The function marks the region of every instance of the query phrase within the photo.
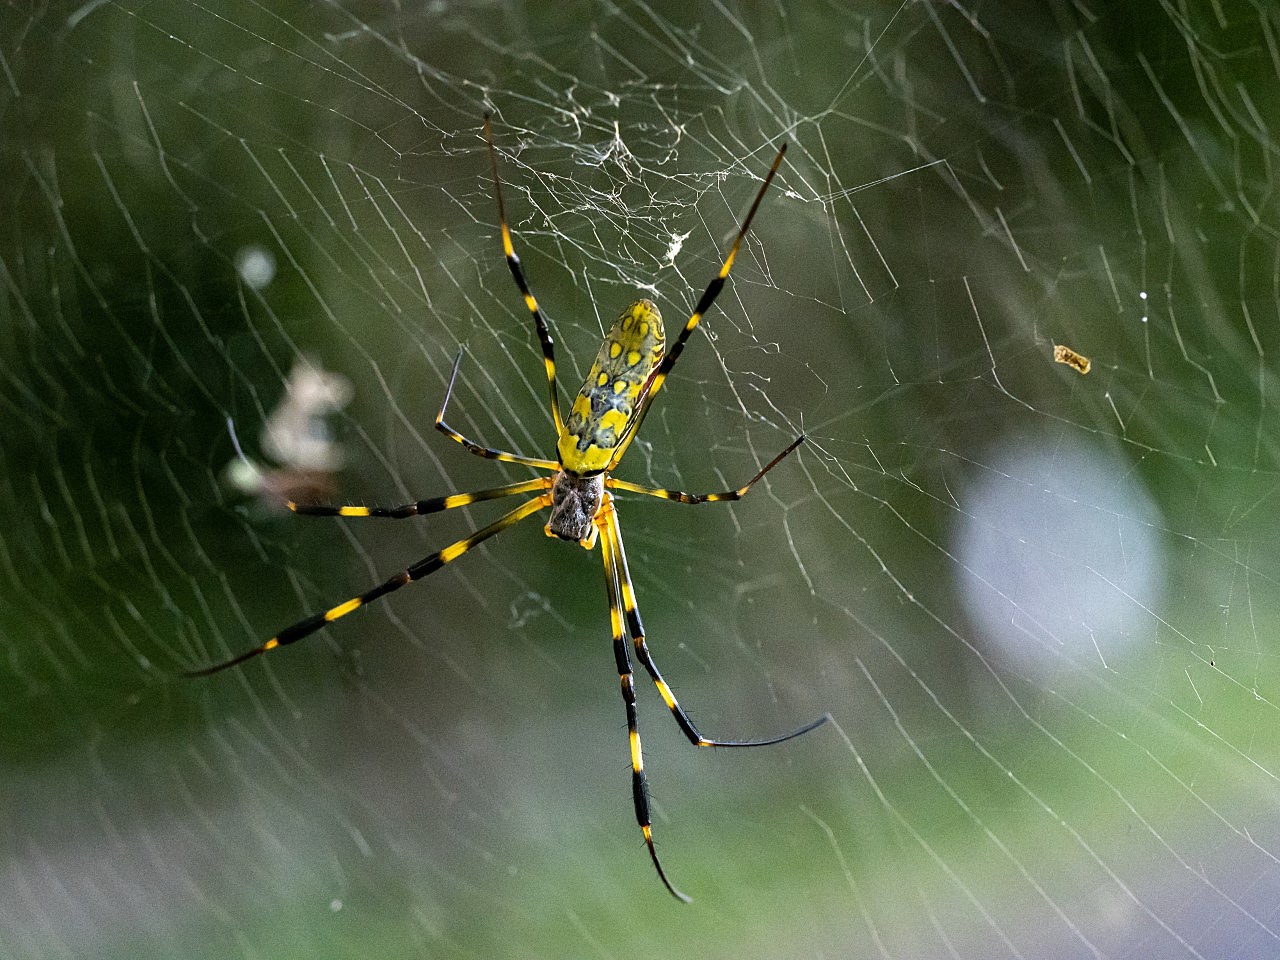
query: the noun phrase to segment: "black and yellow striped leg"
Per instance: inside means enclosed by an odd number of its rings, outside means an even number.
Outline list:
[[[692,494],[659,488],[653,488],[610,477],[605,480],[607,488],[642,494],[687,504],[739,500],[768,472],[802,443],[806,437],[802,434],[757,473],[754,477],[741,487],[733,490],[707,494]]]
[[[614,469],[639,427],[658,393],[682,352],[689,337],[718,297],[731,270],[741,245],[764,196],[781,165],[788,145],[784,141],[776,155],[717,275],[708,285],[696,305],[694,311],[675,340],[669,347],[661,363],[653,375],[639,403],[639,408],[629,427],[629,434],[620,445],[607,470]]]
[[[634,677],[623,626],[624,615],[619,585],[619,572],[613,547],[615,540],[613,529],[615,518],[611,504],[607,498],[596,521],[603,534],[600,538],[604,562],[615,658],[626,710],[628,726],[634,808],[649,854],[661,880],[671,894],[683,902],[690,903],[690,898],[675,887],[668,878],[657,855],[653,839],[647,782],[639,733]]]
[[[787,741],[816,728],[831,718],[828,714],[785,734],[764,739],[725,741],[707,738],[700,734],[676,699],[671,689],[659,672],[647,646],[644,627],[638,610],[616,513],[606,526],[607,548],[614,558],[614,566],[627,628],[633,639],[637,657],[652,679],[680,728],[693,745],[700,747],[749,747],[770,745]]]
[[[305,638],[344,616],[412,582],[423,579],[464,554],[480,543],[540,510],[550,506],[551,498],[549,493],[528,501],[491,524],[421,560],[377,586],[359,595],[289,626],[264,643],[229,660],[206,668],[183,672],[186,677],[206,676],[238,665],[255,657]]]
[[[553,481],[549,476],[478,491],[447,495],[393,507],[365,506],[327,506],[303,504],[288,500],[288,508],[299,515],[331,517],[361,518],[370,517],[400,519],[430,514],[476,503],[551,488]]]
[[[764,196],[781,165],[788,145],[784,141],[776,155],[717,275],[708,285],[698,302],[693,313],[673,344],[669,348],[655,376],[655,381],[651,387],[651,394],[656,393],[675,364],[689,337],[707,311],[712,306],[722,289],[731,270],[741,245]]]
[[[557,436],[563,435],[564,427],[559,406],[554,355],[554,344],[547,324],[529,287],[523,272],[520,260],[514,249],[506,217],[492,133],[490,116],[487,112],[484,117],[484,127],[500,221],[501,236],[504,255],[515,282],[534,321],[544,360],[544,365],[549,388],[551,412]]]
[[[446,409],[452,393],[462,358],[461,348],[456,358],[446,392],[434,423],[436,429],[465,447],[469,452],[484,458],[524,465],[539,469],[559,470],[558,462],[528,457],[482,446],[469,439],[446,424],[444,420]]]

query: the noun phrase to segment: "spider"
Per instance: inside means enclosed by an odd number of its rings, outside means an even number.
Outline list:
[[[489,448],[467,438],[444,421],[462,358],[460,349],[434,427],[477,456],[549,471],[551,475],[472,492],[456,493],[394,507],[322,506],[287,502],[293,512],[310,516],[408,518],[520,494],[537,494],[496,521],[422,559],[368,591],[290,625],[260,645],[226,661],[184,674],[194,677],[211,675],[306,637],[363,606],[439,570],[479,544],[540,511],[550,508],[546,534],[591,549],[601,542],[614,651],[627,718],[635,814],[652,861],[665,888],[683,903],[690,899],[671,883],[656,853],[638,724],[634,677],[626,637],[629,632],[635,653],[684,735],[697,747],[752,747],[780,743],[810,731],[830,719],[829,713],[784,735],[755,740],[716,740],[701,735],[677,700],[649,652],[622,541],[614,495],[615,490],[690,504],[737,500],[806,439],[802,433],[743,486],[719,493],[693,494],[641,485],[611,476],[694,330],[720,293],[753,218],[785,155],[786,143],[780,147],[722,265],[668,351],[659,309],[645,298],[629,305],[606,335],[589,374],[564,420],[560,411],[553,340],[515,252],[505,213],[489,114],[484,115],[484,128],[505,259],[532,319],[542,351],[557,442],[557,460],[538,459]]]

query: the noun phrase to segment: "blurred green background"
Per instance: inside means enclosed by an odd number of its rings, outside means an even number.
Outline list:
[[[272,5],[158,1],[0,7],[0,627],[2,659],[0,954],[6,957],[1268,957],[1280,954],[1280,786],[1275,402],[1279,296],[1280,16],[1267,3],[1043,3]],[[482,442],[546,458],[554,451],[538,349],[500,250],[481,125],[492,109],[515,242],[556,335],[566,405],[609,323],[638,294],[654,298],[677,327],[714,271],[781,138],[792,146],[719,302],[694,338],[618,475],[699,493],[739,485],[803,429],[810,441],[741,503],[693,508],[632,497],[620,509],[640,605],[658,664],[707,736],[767,737],[830,710],[836,723],[783,746],[730,753],[691,749],[645,680],[640,709],[660,852],[692,906],[675,903],[654,877],[635,826],[599,555],[550,541],[532,520],[432,577],[292,648],[211,678],[180,679],[390,575],[502,511],[494,504],[403,523],[313,520],[281,514],[270,491],[316,490],[340,502],[389,504],[526,478],[528,470],[470,457],[431,428],[457,350],[464,354],[449,421]],[[325,369],[350,397],[297,412],[297,362]],[[1092,359],[1085,376],[1052,360],[1058,343]],[[267,491],[246,484],[236,442]]]

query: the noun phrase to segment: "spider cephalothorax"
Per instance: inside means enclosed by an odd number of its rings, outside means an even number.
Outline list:
[[[576,541],[588,549],[594,547],[598,534],[596,519],[601,507],[605,488],[604,474],[582,477],[561,469],[555,476],[551,490],[550,515],[545,529],[548,535],[569,541]]]
[[[551,509],[546,533],[591,549],[600,540],[613,634],[613,646],[627,717],[635,812],[651,859],[664,885],[677,899],[688,900],[667,878],[654,847],[631,661],[625,635],[630,634],[635,654],[686,737],[696,746],[745,747],[779,743],[815,728],[830,718],[826,715],[784,735],[759,740],[731,741],[709,739],[698,732],[656,667],[647,646],[624,549],[613,494],[618,490],[690,504],[738,499],[804,440],[803,434],[759,470],[743,487],[718,493],[692,494],[640,485],[611,476],[692,333],[721,290],[756,211],[784,156],[785,144],[780,148],[716,277],[709,284],[668,352],[658,308],[649,300],[639,300],[626,309],[608,333],[565,422],[560,413],[552,337],[525,278],[507,225],[488,116],[485,125],[504,255],[535,326],[542,351],[557,439],[557,461],[538,459],[485,447],[449,427],[443,420],[462,357],[460,350],[434,426],[478,456],[547,471],[553,474],[473,492],[450,494],[395,507],[287,505],[297,513],[318,516],[406,518],[520,494],[536,496],[492,523],[426,557],[365,592],[289,626],[255,648],[213,666],[187,672],[190,677],[212,674],[303,638],[363,606],[436,571],[484,541],[543,509]]]

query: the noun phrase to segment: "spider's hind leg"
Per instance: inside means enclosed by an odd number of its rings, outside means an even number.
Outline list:
[[[525,278],[520,259],[515,251],[506,217],[494,143],[490,115],[486,113],[484,119],[484,132],[487,144],[495,195],[498,207],[503,252],[513,278],[523,298],[526,308],[533,319],[542,352],[549,391],[550,407],[557,437],[564,433],[564,426],[560,410],[556,380],[556,365],[554,355],[554,343],[547,324]]]

